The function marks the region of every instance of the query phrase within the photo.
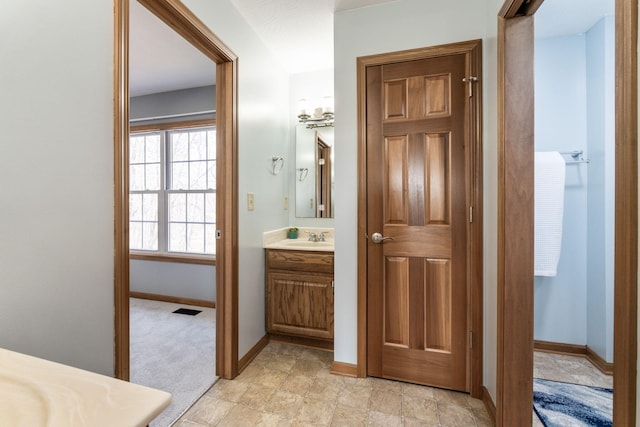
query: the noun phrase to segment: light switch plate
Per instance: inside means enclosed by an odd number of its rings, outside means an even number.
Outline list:
[[[248,211],[253,211],[254,209],[254,193],[252,192],[248,192],[247,195],[247,207]]]

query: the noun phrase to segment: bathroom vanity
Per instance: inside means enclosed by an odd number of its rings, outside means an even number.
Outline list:
[[[265,245],[266,279],[266,329],[269,334],[317,340],[332,343],[334,334],[333,321],[334,285],[334,263],[333,242],[312,242],[305,239],[284,239]]]

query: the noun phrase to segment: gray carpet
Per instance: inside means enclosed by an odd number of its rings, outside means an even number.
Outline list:
[[[130,378],[131,382],[166,391],[172,394],[172,403],[149,425],[153,427],[169,427],[203,394],[218,380],[215,374],[215,309],[130,298]],[[195,316],[171,313],[177,309],[184,307],[203,311]]]

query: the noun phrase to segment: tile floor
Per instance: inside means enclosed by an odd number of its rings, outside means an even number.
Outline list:
[[[350,378],[329,374],[333,353],[271,342],[257,357],[234,381],[220,379],[174,426],[180,427],[223,426],[401,426],[451,426],[480,427],[493,425],[482,401],[472,398],[466,394],[428,387],[372,378]]]
[[[271,342],[241,375],[233,381],[220,380],[174,425],[179,427],[224,426],[413,426],[449,426],[480,427],[493,425],[481,401],[464,394],[440,389],[373,378],[357,379],[329,374],[333,353]],[[585,358],[541,352],[534,352],[534,376],[538,378],[612,388],[612,376],[604,375]],[[534,413],[532,426],[543,426]]]
[[[544,379],[579,384],[608,388],[613,388],[613,376],[605,375],[598,369],[586,358],[577,356],[572,356],[543,352],[534,352],[534,378]],[[537,427],[542,427],[543,425],[534,412],[532,426]]]

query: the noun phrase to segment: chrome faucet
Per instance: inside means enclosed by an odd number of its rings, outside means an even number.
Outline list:
[[[321,232],[318,237],[316,241],[324,242],[325,240],[325,232]]]
[[[313,242],[317,242],[318,241],[318,237],[316,233],[310,231],[308,240]]]

